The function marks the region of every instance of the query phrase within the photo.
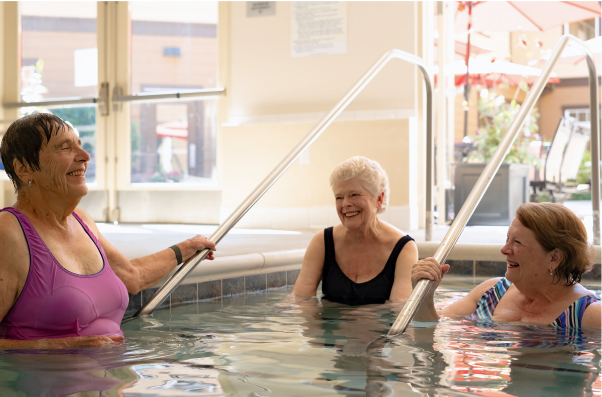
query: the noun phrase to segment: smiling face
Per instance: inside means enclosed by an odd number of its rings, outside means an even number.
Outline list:
[[[520,282],[534,283],[544,281],[548,282],[552,281],[552,276],[549,275],[551,267],[553,270],[558,265],[556,251],[546,252],[537,240],[534,232],[526,227],[516,218],[512,222],[508,230],[507,239],[506,243],[501,249],[501,253],[506,256],[507,266],[506,278],[513,283]]]
[[[334,184],[333,189],[336,202],[336,206],[337,212],[342,223],[347,229],[359,229],[372,224],[376,217],[377,210],[382,205],[384,193],[380,193],[379,197],[374,197],[364,186],[361,180],[357,178],[351,178],[351,179],[340,181]]]
[[[52,136],[47,144],[42,146],[39,157],[40,161],[40,171],[33,171],[32,178],[39,189],[54,192],[60,195],[77,198],[81,198],[87,194],[88,189],[85,182],[85,173],[87,169],[90,156],[81,146],[81,141],[71,128],[61,130],[56,134]]]

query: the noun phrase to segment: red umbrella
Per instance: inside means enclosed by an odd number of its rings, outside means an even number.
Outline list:
[[[158,137],[169,137],[183,139],[187,139],[188,135],[188,120],[177,120],[173,121],[164,123],[156,125],[156,132]]]
[[[462,60],[466,58],[467,50],[467,43],[455,39],[454,47],[455,59],[462,59]],[[471,43],[470,48],[470,54],[475,55],[481,55],[495,51],[493,49],[475,45]],[[438,44],[438,40],[436,37],[434,41],[435,46],[439,45]],[[435,52],[435,57],[434,62],[437,63],[437,52]]]
[[[456,27],[460,29],[471,24],[470,29],[476,32],[491,31],[489,32],[501,31],[505,32],[512,31],[543,31],[562,24],[576,22],[600,17],[602,7],[598,1],[480,1],[471,2],[461,1],[455,19]],[[469,20],[472,13],[472,21]]]
[[[455,19],[457,27],[467,26],[468,38],[466,56],[466,65],[470,56],[470,34],[474,31],[543,31],[558,25],[590,19],[599,18],[602,8],[599,2],[589,1],[574,2],[566,1],[548,1],[544,2],[526,1],[478,1],[474,2],[468,1],[460,1]],[[470,84],[465,84],[465,99],[468,103]],[[468,112],[465,111],[464,134],[466,137],[467,120]],[[466,74],[466,80],[470,83],[468,68]]]
[[[516,88],[522,81],[529,85],[533,85],[541,73],[541,69],[499,60],[489,60],[482,58],[471,58],[469,66],[470,71],[469,78],[469,84],[474,85],[480,85],[490,87],[502,84],[507,84]],[[458,60],[452,65],[452,69],[455,76],[455,85],[458,86],[466,84],[466,66],[463,60]],[[554,75],[548,79],[548,84],[559,83],[561,80]],[[432,70],[435,75],[435,83],[437,76],[438,68],[436,67]]]

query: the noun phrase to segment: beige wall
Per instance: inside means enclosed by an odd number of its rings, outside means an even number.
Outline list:
[[[327,113],[385,51],[395,48],[417,54],[417,30],[415,2],[347,2],[348,31],[347,54],[298,58],[291,58],[291,6],[289,2],[276,2],[276,16],[246,18],[246,3],[233,1],[230,5],[230,58],[227,119],[230,123],[221,127],[222,219],[229,214],[311,129],[319,119],[314,113]],[[416,126],[416,78],[415,67],[400,61],[392,61],[347,108],[347,121],[334,122],[298,161],[282,177],[241,222],[244,226],[293,228],[304,227],[324,227],[338,222],[328,181],[329,174],[337,164],[353,155],[362,155],[380,161],[391,179],[391,209],[382,218],[402,228],[418,228],[418,162],[423,161],[418,150],[421,137]],[[383,119],[382,113],[367,114],[359,111],[389,111],[389,120]],[[290,114],[297,114],[300,118],[296,122]],[[220,49],[227,44],[220,42]],[[265,122],[267,115],[272,122]]]
[[[18,40],[19,24],[16,16],[18,11],[17,2],[0,2],[0,50],[0,90],[2,103],[15,102],[19,101],[19,80],[14,76],[18,76],[19,70],[19,51]],[[11,205],[15,202],[16,197],[12,185],[8,180],[4,172],[0,170],[0,207]],[[18,116],[18,109],[0,109],[0,120],[15,120]],[[0,139],[9,124],[5,123],[0,125]]]
[[[307,219],[290,220],[290,225],[296,224],[311,227],[328,226],[328,222],[336,222],[333,194],[329,185],[329,175],[336,165],[352,156],[361,155],[378,161],[389,175],[391,189],[390,214],[398,214],[401,208],[416,210],[417,170],[416,138],[417,134],[415,123],[408,119],[335,122],[319,137],[306,154],[302,155],[258,203],[253,211],[271,217],[263,209],[287,209],[298,217],[309,216],[311,211],[327,211],[328,215],[311,220]],[[237,206],[263,179],[313,126],[313,123],[285,124],[274,123],[222,128],[224,151],[223,173],[224,181],[222,204],[226,212]],[[390,220],[403,228],[418,227],[408,219]],[[283,212],[275,212],[278,216],[283,216]]]
[[[552,141],[561,117],[564,115],[562,107],[567,106],[575,107],[580,106],[584,108],[589,108],[589,86],[575,86],[573,87],[555,87],[541,96],[540,103],[540,132],[544,140]],[[599,87],[598,98],[602,97],[601,95],[600,86]]]
[[[416,22],[414,18],[416,2],[363,2],[347,2],[348,22],[347,54],[297,58],[291,58],[291,2],[276,2],[276,16],[246,18],[246,2],[231,2],[231,85],[229,93],[231,97],[231,117],[239,117],[288,113],[327,112],[385,51],[395,48],[416,54],[415,36]],[[350,110],[395,109],[414,109],[414,66],[400,62],[391,62],[369,85],[349,107]]]

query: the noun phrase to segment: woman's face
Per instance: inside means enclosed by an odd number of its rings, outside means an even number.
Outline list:
[[[85,174],[90,156],[81,146],[81,141],[71,128],[67,128],[52,136],[49,142],[40,150],[40,171],[33,171],[33,178],[35,183],[40,189],[57,193],[64,196],[82,197],[87,194],[87,187],[85,181]]]
[[[376,216],[378,208],[382,205],[384,193],[378,197],[374,197],[364,186],[362,181],[357,178],[352,178],[347,180],[337,182],[333,188],[336,204],[336,209],[339,217],[343,225],[349,229],[358,229],[372,224]]]
[[[550,268],[554,269],[558,265],[553,259],[553,252],[546,252],[543,247],[539,244],[533,231],[527,228],[515,217],[508,230],[506,243],[501,249],[501,253],[506,256],[507,264],[506,278],[510,281],[514,283],[518,281],[533,283],[544,281],[550,282],[553,278],[550,275]]]

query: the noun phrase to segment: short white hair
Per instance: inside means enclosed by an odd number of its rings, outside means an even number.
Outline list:
[[[334,191],[334,186],[337,182],[357,178],[362,181],[365,188],[375,197],[377,197],[384,192],[383,202],[377,213],[383,213],[386,209],[389,202],[390,191],[388,178],[386,173],[378,162],[361,156],[355,156],[339,164],[333,171],[330,177],[330,186]]]

